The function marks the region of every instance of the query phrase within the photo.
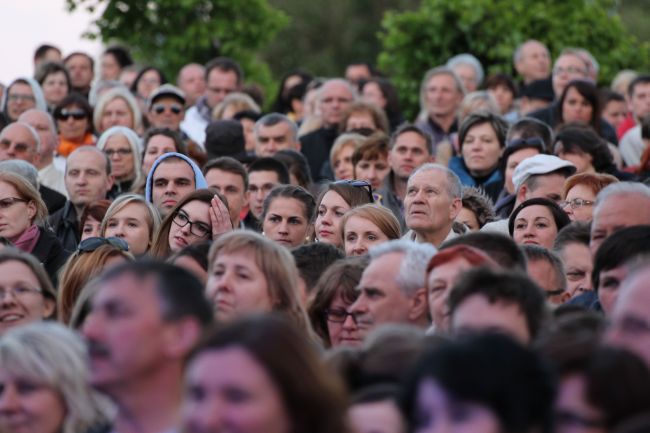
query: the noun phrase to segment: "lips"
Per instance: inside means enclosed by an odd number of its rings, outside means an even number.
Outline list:
[[[177,201],[172,199],[164,200],[162,204],[165,206],[173,207],[174,206],[177,204]]]
[[[292,245],[292,241],[290,239],[286,238],[282,238],[278,239],[275,239],[275,242],[279,243],[283,245],[290,246]]]
[[[0,316],[0,323],[6,323],[8,324],[17,322],[25,318],[23,317],[25,316],[15,313],[9,313]]]
[[[539,245],[539,242],[535,240],[526,240],[522,243],[524,244],[531,245]]]
[[[332,236],[333,233],[329,231],[325,230],[320,230],[318,233],[318,237],[321,238],[326,238]]]
[[[188,245],[188,243],[186,239],[184,237],[180,236],[174,236],[173,239],[176,244],[181,247],[184,247]]]

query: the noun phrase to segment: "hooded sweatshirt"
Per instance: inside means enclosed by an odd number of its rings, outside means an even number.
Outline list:
[[[189,164],[194,172],[195,180],[195,189],[207,188],[207,183],[199,167],[188,157],[182,154],[174,152],[168,152],[158,157],[154,163],[146,179],[145,194],[145,198],[148,202],[153,203],[152,198],[153,175],[159,164],[166,159],[172,157],[180,158]]]

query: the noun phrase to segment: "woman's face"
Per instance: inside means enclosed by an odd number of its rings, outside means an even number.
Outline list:
[[[11,260],[0,263],[0,336],[9,329],[17,326],[39,321],[50,316],[54,311],[54,301],[45,297],[38,279],[27,265],[19,261]]]
[[[555,221],[551,212],[546,206],[540,205],[531,205],[521,210],[517,216],[514,223],[513,238],[517,244],[529,244],[538,245],[550,250],[552,249],[554,241],[558,231]]]
[[[137,87],[137,95],[146,100],[147,100],[153,91],[161,85],[160,75],[154,70],[149,70],[143,74],[138,82]]]
[[[354,145],[346,145],[341,148],[337,156],[335,156],[333,169],[334,171],[334,175],[336,180],[351,180],[353,177],[353,172],[352,155],[354,152]]]
[[[460,211],[456,217],[455,220],[463,224],[468,227],[472,231],[476,231],[480,230],[480,225],[475,213],[468,208],[462,207]]]
[[[0,431],[16,433],[61,433],[67,410],[64,402],[57,391],[50,386],[28,378],[15,375],[0,367]]]
[[[106,237],[117,237],[122,239],[128,243],[130,252],[136,256],[144,254],[149,249],[152,233],[148,221],[149,214],[147,208],[141,203],[134,202],[128,204],[108,219],[104,235]]]
[[[96,220],[96,219],[89,215],[85,221],[82,229],[81,240],[92,237],[98,237],[102,235],[100,229],[101,225],[101,221]]]
[[[562,106],[562,116],[564,123],[571,123],[575,122],[582,123],[590,123],[593,115],[593,108],[589,101],[581,95],[575,87],[571,87],[567,92],[567,93]]]
[[[32,225],[36,212],[36,207],[34,203],[23,199],[13,185],[6,182],[0,181],[0,235],[14,242]]]
[[[562,207],[572,221],[579,221],[590,222],[593,217],[593,209],[596,195],[592,189],[583,184],[577,184],[568,191],[565,200],[569,204]],[[578,206],[579,201],[581,205]]]
[[[478,403],[460,400],[456,398],[439,385],[434,379],[426,378],[420,382],[417,392],[417,399],[414,417],[415,421],[413,428],[413,433],[436,433],[444,431],[450,433],[498,433],[503,431],[501,424],[495,413],[489,408]]]
[[[88,122],[88,118],[85,111],[81,108],[72,104],[71,106],[65,107],[57,119],[57,126],[61,136],[63,139],[73,141],[82,141],[87,132],[89,124]]]
[[[587,153],[581,151],[575,148],[572,152],[565,151],[563,146],[561,142],[557,142],[555,155],[564,160],[568,161],[572,163],[576,166],[576,173],[593,172],[595,171],[592,161],[592,156]]]
[[[162,135],[156,135],[151,137],[147,145],[146,151],[143,158],[142,167],[143,173],[148,174],[157,158],[163,154],[176,151],[174,140],[172,138]]]
[[[42,85],[43,94],[46,101],[49,105],[58,105],[68,93],[69,89],[64,72],[59,71],[47,75]]]
[[[102,55],[101,60],[101,65],[100,72],[102,80],[118,80],[121,72],[121,68],[115,57],[111,53],[107,53]]]
[[[465,164],[473,176],[486,176],[496,168],[502,153],[501,147],[495,132],[490,123],[483,123],[470,128],[462,145],[462,154]]]
[[[340,323],[329,320],[326,322],[330,339],[331,347],[345,346],[354,347],[359,347],[362,343],[362,338],[359,334],[358,326],[351,316],[346,316],[344,322]],[[338,312],[338,316],[345,314],[352,303],[345,301],[341,295],[341,289],[338,289],[328,308],[332,312]]]
[[[579,374],[572,374],[562,378],[560,384],[555,403],[555,416],[556,422],[555,433],[607,433],[605,414],[589,403],[586,393],[586,383],[584,377]]]
[[[373,190],[381,188],[384,180],[390,171],[390,167],[387,160],[387,156],[371,160],[366,160],[364,159],[360,160],[354,168],[355,178],[360,180],[364,180],[371,184]]]
[[[245,349],[237,346],[223,348],[201,352],[189,365],[186,376],[185,395],[182,409],[183,429],[184,433],[210,433],[225,432],[248,433],[290,433],[293,429],[280,391],[267,372]]]
[[[365,84],[362,91],[362,101],[368,103],[374,104],[383,109],[386,107],[387,102],[385,98],[381,89],[377,83],[373,82],[368,82],[370,83]]]
[[[202,201],[194,200],[187,203],[178,210],[171,223],[169,233],[168,240],[171,251],[175,252],[189,245],[212,239],[212,227],[209,213],[210,205]]]
[[[500,114],[504,115],[509,112],[513,104],[514,96],[511,90],[507,86],[499,85],[488,90],[488,94],[489,92],[495,99],[499,107]]]
[[[352,216],[347,220],[343,230],[344,249],[347,256],[357,256],[367,254],[369,248],[389,240],[387,235],[375,224],[371,221],[360,216]]]
[[[330,190],[324,195],[317,211],[317,217],[315,223],[316,238],[321,242],[329,243],[338,247],[342,246],[343,242],[341,238],[340,229],[339,225],[344,214],[350,210],[350,206],[337,192]]]
[[[443,330],[449,330],[449,312],[447,300],[451,289],[462,272],[463,272],[473,267],[467,260],[461,257],[457,258],[434,267],[427,277],[427,290],[430,314],[436,329]]]
[[[36,107],[36,101],[31,86],[24,83],[16,83],[7,90],[7,112],[10,121],[15,121],[23,112]]]
[[[240,251],[220,253],[216,258],[209,276],[206,288],[208,297],[212,302],[216,317],[218,321],[228,322],[243,316],[258,313],[271,312],[274,303],[269,292],[267,281],[265,276],[255,261],[251,250],[242,250]]]
[[[133,129],[134,127],[134,118],[130,108],[125,100],[119,97],[118,97],[107,103],[101,117],[100,124],[101,131],[97,131],[100,133],[113,126],[124,126]]]
[[[306,211],[303,203],[296,199],[284,197],[278,197],[273,199],[270,204],[263,222],[263,232],[266,237],[288,248],[291,248],[302,245],[309,233],[310,224],[306,216]]]
[[[134,156],[130,145],[126,137],[121,134],[114,134],[108,138],[103,150],[111,162],[111,172],[117,180],[132,180],[135,176]]]
[[[506,162],[505,179],[505,188],[510,195],[515,193],[512,177],[517,166],[525,159],[533,156],[539,154],[538,150],[534,148],[525,148],[520,150],[513,152],[508,158]]]

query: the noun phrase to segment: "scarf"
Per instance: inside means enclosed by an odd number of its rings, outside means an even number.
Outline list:
[[[18,239],[14,242],[14,246],[21,250],[26,252],[31,253],[35,247],[40,237],[40,231],[38,226],[33,225],[22,233]]]

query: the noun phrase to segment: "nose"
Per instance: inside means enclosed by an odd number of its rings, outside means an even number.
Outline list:
[[[125,230],[124,229],[124,225],[123,223],[119,223],[114,229],[114,232],[112,236],[123,238]]]
[[[165,195],[172,196],[176,195],[176,191],[173,182],[171,182],[171,181],[167,183],[165,190]]]
[[[367,252],[367,248],[363,241],[359,240],[355,240],[357,241],[353,241],[352,248],[352,254],[355,255],[362,255],[366,253]]]
[[[524,232],[524,236],[528,237],[532,237],[535,236],[536,231],[534,225],[535,224],[531,224],[527,225]]]
[[[0,413],[7,414],[12,412],[18,409],[20,400],[16,387],[12,384],[5,384],[4,388],[2,392],[0,392]]]
[[[331,210],[330,212],[329,210],[325,212],[321,219],[321,223],[328,226],[332,226],[333,224],[331,217]]]
[[[226,270],[221,276],[217,277],[217,280],[215,284],[215,292],[219,292],[230,291],[232,279],[231,271]]]
[[[12,291],[8,291],[0,293],[0,309],[6,309],[12,307],[16,305],[16,300],[15,296]]]
[[[218,400],[218,398],[212,398],[209,402],[196,409],[195,417],[191,417],[195,420],[195,424],[199,424],[201,428],[196,431],[214,432],[221,431],[223,427],[223,406]]]
[[[101,320],[98,313],[91,311],[88,315],[84,321],[81,331],[82,335],[87,339],[93,339],[97,337],[99,332],[102,328]]]
[[[281,222],[278,227],[278,232],[282,234],[288,234],[289,230],[288,229],[288,223],[285,219],[285,221]]]
[[[357,328],[357,325],[353,317],[354,316],[348,315],[342,324],[342,328],[349,331],[353,330]]]

